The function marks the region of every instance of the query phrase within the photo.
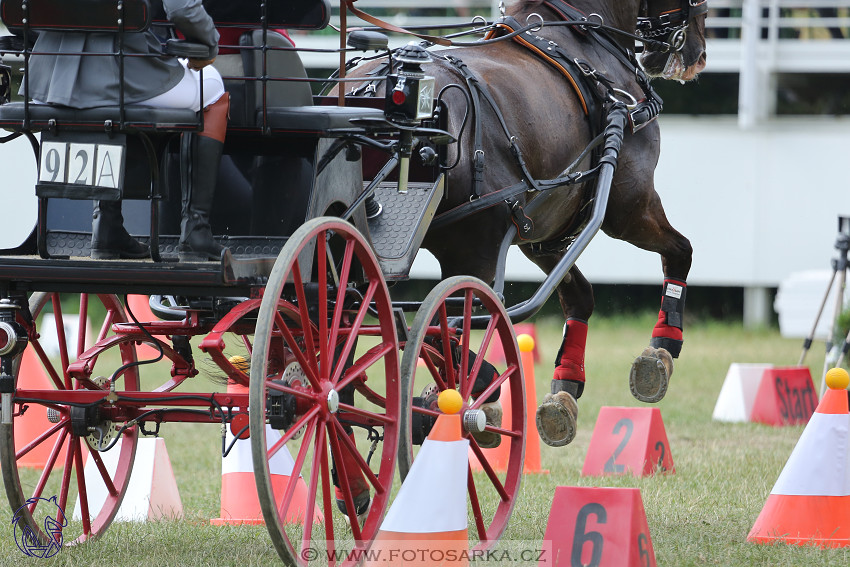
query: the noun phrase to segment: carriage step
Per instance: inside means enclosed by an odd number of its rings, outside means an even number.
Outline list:
[[[277,257],[286,241],[285,237],[224,236],[215,238],[219,243],[228,248],[234,257]],[[90,257],[91,233],[76,231],[49,231],[47,237],[47,250],[51,256],[62,257]],[[177,260],[178,235],[161,235],[159,243],[160,254],[164,260]],[[136,236],[139,241],[149,245],[150,238],[146,236]]]
[[[444,176],[441,174],[435,183],[423,182],[409,182],[407,193],[398,193],[398,182],[387,182],[379,184],[375,190],[375,199],[381,206],[381,213],[368,221],[371,240],[386,280],[395,280],[406,279],[414,259],[437,208],[444,191]]]

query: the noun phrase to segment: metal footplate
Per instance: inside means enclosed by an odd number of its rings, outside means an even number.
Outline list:
[[[400,193],[395,182],[381,183],[375,190],[375,199],[381,206],[380,214],[368,220],[371,240],[386,280],[399,280],[407,278],[412,264],[444,192],[444,175],[441,174],[435,183],[410,182],[406,193]]]
[[[229,249],[235,257],[277,257],[286,241],[285,237],[238,236],[216,237],[218,242]],[[47,234],[47,249],[51,256],[58,257],[89,257],[91,244],[91,232],[50,230]],[[175,260],[177,256],[177,250],[179,237],[175,235],[160,235],[159,241],[160,255],[166,259]],[[138,241],[148,244],[150,239],[146,236],[136,235]]]

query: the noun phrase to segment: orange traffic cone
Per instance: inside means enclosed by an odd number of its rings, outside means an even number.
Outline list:
[[[533,354],[533,359],[534,363],[540,363],[540,354],[536,344],[537,339],[536,328],[533,323],[518,323],[513,326],[518,339],[522,334],[529,335],[533,340],[531,350]],[[487,359],[492,362],[505,362],[505,354],[501,342],[495,341],[491,346],[487,353]]]
[[[44,468],[56,443],[59,439],[58,432],[45,437],[45,433],[56,426],[48,420],[48,413],[44,406],[32,405],[30,410],[15,418],[14,425],[15,448],[18,454],[27,451],[17,459],[17,466],[21,467]],[[18,375],[17,387],[21,389],[40,390],[54,390],[55,386],[45,372],[41,363],[33,348],[26,348],[23,352]],[[60,463],[64,462],[67,449],[67,441],[62,446],[55,462]]]
[[[467,456],[469,441],[462,438],[460,410],[462,406],[461,395],[455,390],[445,390],[438,397],[439,409],[445,413],[439,416],[432,430],[423,444],[368,553],[364,566],[395,565],[430,567],[438,565],[468,566],[467,503],[466,499],[468,467]],[[435,496],[434,483],[439,483],[439,494]]]
[[[520,350],[526,394],[526,444],[523,470],[524,474],[548,474],[549,471],[541,468],[540,438],[536,433],[535,419],[537,399],[534,373],[535,355],[535,342],[533,336],[526,334],[520,334],[517,338],[518,345]],[[507,471],[509,458],[510,444],[504,442],[497,447],[490,449],[481,449],[493,471],[500,472]],[[509,385],[505,382],[501,386],[499,399],[503,409],[502,428],[511,430],[511,397]],[[484,469],[474,453],[470,450],[469,457],[471,468],[476,471]]]
[[[843,369],[833,368],[825,376],[829,388],[821,400],[771,492],[748,537],[748,541],[756,543],[773,543],[779,541],[801,545],[817,545],[823,547],[850,547],[850,447],[847,442],[850,435],[850,413],[846,388],[850,383],[850,375]]]
[[[263,518],[255,483],[250,441],[245,438],[236,441],[231,450],[222,460],[222,480],[220,518],[210,520],[211,525],[238,525],[243,524],[260,525],[265,523]],[[269,466],[272,476],[272,487],[276,500],[281,500],[291,479],[295,463],[286,447],[282,447],[271,459]],[[288,523],[303,523],[307,506],[307,486],[300,475],[295,481],[297,483],[287,515],[284,521]],[[278,431],[266,425],[267,448],[271,448],[281,437]],[[229,383],[227,393],[239,393],[248,390],[245,386]],[[314,506],[313,523],[320,523],[324,520],[322,513]],[[234,438],[233,434],[227,430],[226,446],[230,446]]]

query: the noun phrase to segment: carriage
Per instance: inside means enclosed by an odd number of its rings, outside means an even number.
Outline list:
[[[177,262],[174,189],[179,183],[180,139],[200,129],[197,113],[123,105],[82,110],[23,101],[0,104],[1,143],[20,138],[30,141],[38,166],[38,220],[32,235],[22,246],[0,252],[0,463],[11,508],[42,542],[58,537],[36,522],[36,509],[53,493],[62,511],[76,499],[80,514],[59,518],[62,541],[78,543],[99,537],[115,518],[129,483],[139,437],[157,434],[162,423],[219,424],[224,456],[238,439],[250,439],[256,484],[265,522],[280,557],[288,564],[302,564],[304,550],[319,543],[327,552],[351,552],[341,564],[355,564],[376,535],[399,471],[403,480],[437,416],[436,393],[455,388],[462,396],[466,438],[480,469],[467,475],[472,546],[491,547],[506,529],[521,483],[526,428],[524,380],[512,324],[534,315],[564,279],[603,221],[624,131],[644,108],[611,99],[596,138],[593,171],[576,169],[550,183],[549,190],[592,178],[589,205],[571,245],[532,298],[507,309],[502,302],[507,249],[525,229],[520,221],[500,240],[493,281],[458,274],[444,279],[421,301],[392,301],[391,285],[408,277],[415,255],[432,228],[461,220],[437,212],[448,196],[447,173],[460,132],[449,124],[450,106],[423,69],[431,55],[418,43],[389,51],[386,36],[372,29],[350,32],[343,53],[389,56],[393,62],[381,77],[349,79],[343,66],[329,82],[348,94],[314,94],[295,46],[276,30],[318,30],[327,27],[331,10],[328,0],[258,0],[230,9],[207,3],[217,27],[239,29],[238,73],[222,73],[233,102],[224,151],[239,182],[218,189],[213,230],[226,249],[217,262]],[[47,28],[121,35],[161,24],[148,0],[2,0],[2,20],[24,43],[3,48],[30,60],[29,34]],[[94,260],[89,257],[91,200],[122,200],[132,233],[150,245],[151,260]],[[273,465],[284,455],[307,486],[306,507],[294,511],[296,482],[280,486]],[[513,402],[506,424],[482,423],[475,412],[507,390]],[[50,384],[36,387],[18,380],[24,358],[41,364]],[[165,51],[176,57],[196,56],[198,45],[171,39]],[[496,467],[482,446],[500,445],[507,449],[507,466]],[[34,472],[25,466],[28,456],[45,453],[43,468]],[[36,434],[17,435],[25,422],[38,424]],[[538,30],[533,19],[511,34]],[[142,310],[129,299],[140,295],[150,298]],[[489,208],[516,196],[491,196]],[[376,81],[387,95],[373,97]],[[318,521],[302,520],[316,508]],[[122,69],[124,53],[113,54]]]

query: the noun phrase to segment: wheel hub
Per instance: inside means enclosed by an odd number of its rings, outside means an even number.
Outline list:
[[[338,412],[339,406],[339,394],[334,389],[330,389],[327,396],[327,406],[328,412],[334,414]]]

